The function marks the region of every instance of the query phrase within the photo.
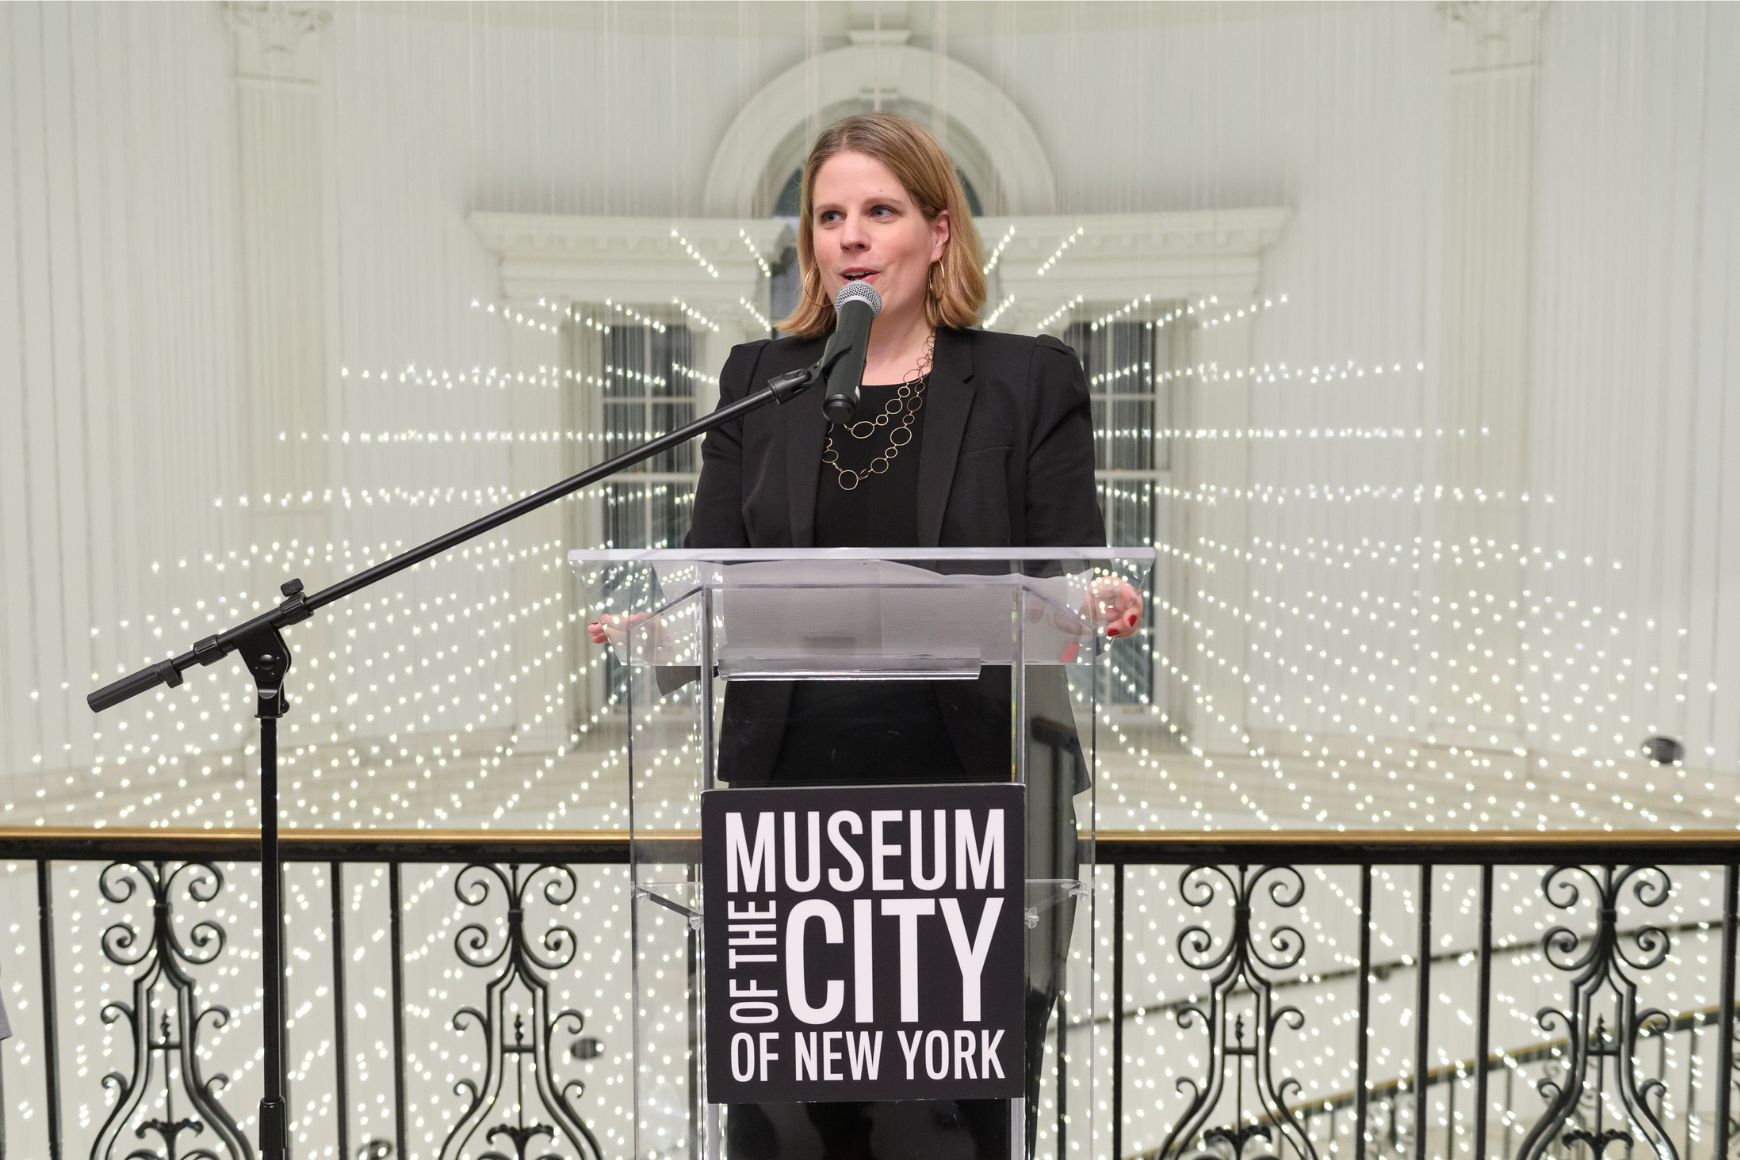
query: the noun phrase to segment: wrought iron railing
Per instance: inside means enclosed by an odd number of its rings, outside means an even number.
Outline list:
[[[1515,1105],[1517,1075],[1524,1066],[1535,1064],[1562,1066],[1572,1051],[1571,1041],[1563,1037],[1493,1054],[1483,1060],[1470,1058],[1433,1068],[1420,1082],[1428,1089],[1444,1087],[1451,1089],[1445,1103],[1454,1110],[1456,1089],[1472,1088],[1477,1071],[1499,1076],[1506,1089],[1500,1103],[1507,1108]],[[1696,1054],[1698,1036],[1720,1025],[1720,1010],[1714,1007],[1675,1016],[1644,1031],[1639,1038],[1657,1046],[1653,1061],[1645,1050],[1638,1067],[1656,1081],[1665,1083],[1669,1046],[1677,1035],[1685,1038],[1684,1050]],[[1405,1103],[1414,1087],[1413,1082],[1394,1079],[1372,1085],[1367,1092],[1369,1104],[1383,1109],[1374,1119],[1382,1128],[1386,1152],[1398,1155],[1411,1151],[1402,1135]],[[1349,1090],[1305,1108],[1303,1114],[1307,1135],[1313,1135],[1315,1126],[1325,1124],[1327,1140],[1336,1140],[1336,1119],[1357,1106],[1358,1094]],[[1514,1152],[1516,1126],[1508,1116],[1502,1126],[1503,1137],[1492,1154],[1507,1157]],[[1692,1117],[1685,1117],[1680,1155],[1692,1155],[1696,1141]],[[1456,1117],[1451,1113],[1440,1127],[1446,1134],[1442,1152],[1454,1153]],[[1568,1131],[1588,1133],[1592,1130],[1579,1111]],[[1684,1107],[1696,1111],[1697,1088],[1686,1090]],[[1608,1038],[1600,1030],[1596,1038]],[[1592,1131],[1605,1131],[1599,1124]]]
[[[1101,835],[1091,848],[1098,930],[1078,930],[1077,948],[1098,948],[1071,977],[1049,1062],[1041,1156],[1261,1157],[1730,1157],[1740,1145],[1736,1064],[1736,899],[1740,833],[1436,835],[1369,833]],[[628,1155],[625,834],[302,832],[285,836],[291,890],[291,1096],[296,1156],[601,1160]],[[9,946],[0,945],[0,969],[18,1038],[0,1053],[0,1155],[145,1160],[250,1159],[260,1054],[248,1026],[257,994],[252,931],[255,841],[248,833],[0,830]],[[693,836],[659,838],[669,861],[694,857]],[[653,1064],[657,1082],[685,1083],[687,1061]],[[1084,1108],[1087,1075],[1102,1085]]]

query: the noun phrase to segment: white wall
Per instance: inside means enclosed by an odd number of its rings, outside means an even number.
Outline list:
[[[60,784],[57,771],[87,767],[97,749],[94,722],[79,702],[96,675],[122,656],[134,662],[187,640],[193,596],[234,590],[202,569],[203,549],[241,547],[237,521],[211,501],[232,491],[238,476],[235,127],[227,32],[220,11],[206,6],[17,5],[0,12],[0,155],[6,158],[0,196],[0,531],[7,593],[0,619],[0,716],[8,823],[31,820],[36,790]],[[139,711],[126,722],[107,722],[106,752],[119,755],[158,726]]]

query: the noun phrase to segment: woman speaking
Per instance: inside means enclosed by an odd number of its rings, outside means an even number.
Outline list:
[[[877,112],[846,118],[821,132],[803,166],[798,250],[802,276],[800,303],[780,326],[789,336],[734,347],[720,375],[721,403],[735,402],[771,378],[815,363],[835,322],[834,297],[847,282],[869,282],[883,301],[870,333],[856,421],[832,425],[817,403],[763,408],[707,435],[687,548],[932,547],[1104,546],[1104,524],[1096,503],[1090,400],[1081,364],[1061,341],[975,330],[986,292],[979,243],[954,166],[927,131],[903,117]],[[728,685],[719,740],[718,777],[734,786],[1007,780],[1009,773],[1009,672],[1001,668],[972,681],[764,682]],[[1010,1109],[1000,1100],[865,1104],[733,1105],[728,1114],[726,1155],[732,1160],[1010,1157]],[[1028,781],[1028,832],[1047,831],[1052,875],[1073,878],[1075,824],[1071,798],[1088,784],[1061,668],[1029,682],[1028,708],[1054,726],[1043,731],[1050,757],[1029,766],[1050,771],[1050,782]],[[1028,957],[1028,1134],[1031,1139],[1044,1030],[1061,981],[1072,908],[1062,905],[1031,936]],[[1132,632],[1141,612],[1141,598],[1125,583],[1096,585],[1097,613],[1113,636]],[[593,640],[606,640],[605,625],[592,624]]]

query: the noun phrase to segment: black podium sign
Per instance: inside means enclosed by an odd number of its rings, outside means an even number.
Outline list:
[[[714,1103],[1019,1097],[1024,1092],[1024,788],[1013,783],[713,790],[702,795],[707,1083]]]

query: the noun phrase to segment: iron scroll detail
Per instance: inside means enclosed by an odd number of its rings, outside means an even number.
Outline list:
[[[572,963],[578,943],[573,929],[557,923],[533,941],[526,931],[526,904],[537,882],[542,900],[558,909],[573,902],[579,890],[571,867],[548,863],[523,872],[519,865],[468,864],[455,879],[455,894],[466,907],[483,907],[498,886],[507,901],[506,927],[498,946],[482,923],[470,922],[455,935],[455,949],[463,964],[478,970],[498,969],[487,985],[483,1009],[467,1006],[454,1013],[454,1029],[478,1028],[484,1038],[485,1068],[482,1080],[460,1079],[453,1089],[466,1100],[466,1108],[440,1147],[440,1160],[459,1160],[481,1130],[487,1150],[477,1160],[603,1160],[600,1145],[577,1108],[585,1086],[578,1078],[558,1085],[552,1065],[551,1041],[560,1033],[578,1038],[585,1029],[584,1017],[572,1008],[550,1013],[550,975]]]
[[[1253,919],[1253,904],[1261,894],[1282,911],[1297,908],[1305,893],[1304,878],[1291,866],[1236,867],[1236,874],[1218,866],[1197,864],[1182,874],[1179,887],[1186,902],[1200,910],[1216,902],[1223,888],[1232,896],[1232,927],[1220,943],[1201,922],[1181,931],[1177,946],[1184,965],[1207,976],[1208,999],[1183,1006],[1177,1016],[1180,1026],[1202,1025],[1208,1037],[1208,1056],[1202,1078],[1179,1077],[1177,1089],[1189,1092],[1189,1103],[1157,1154],[1163,1160],[1191,1155],[1226,1156],[1234,1160],[1276,1160],[1283,1144],[1301,1160],[1316,1160],[1316,1152],[1290,1100],[1303,1088],[1297,1078],[1276,1076],[1273,1051],[1276,1034],[1283,1027],[1296,1032],[1304,1026],[1304,1015],[1297,1007],[1275,1003],[1273,976],[1296,966],[1304,955],[1305,939],[1296,926],[1281,924],[1260,932]],[[1229,1070],[1233,1071],[1231,1123],[1210,1127],[1227,1092]],[[1248,1116],[1245,1106],[1247,1082],[1256,1106]]]
[[[1549,1104],[1544,1115],[1530,1130],[1517,1153],[1518,1160],[1537,1160],[1555,1150],[1555,1140],[1599,1160],[1617,1143],[1630,1155],[1640,1136],[1655,1157],[1678,1160],[1678,1153],[1661,1120],[1665,1086],[1660,1079],[1639,1079],[1638,1040],[1644,1035],[1665,1030],[1670,1020],[1663,1010],[1639,1007],[1637,976],[1663,964],[1670,951],[1670,937],[1659,924],[1646,923],[1622,938],[1619,925],[1619,907],[1627,890],[1645,909],[1661,908],[1672,891],[1672,881],[1659,867],[1650,865],[1592,868],[1562,865],[1546,872],[1541,892],[1554,907],[1570,912],[1589,890],[1598,908],[1595,931],[1587,940],[1564,924],[1548,929],[1541,943],[1549,966],[1572,977],[1566,1007],[1543,1007],[1536,1018],[1544,1030],[1559,1024],[1566,1035],[1568,1056],[1562,1070],[1539,1081],[1538,1088]],[[1624,1118],[1624,1127],[1609,1127],[1605,1119],[1611,1094]],[[1582,1122],[1584,1104],[1592,1105],[1592,1122]]]
[[[132,971],[131,1002],[113,1001],[101,1007],[101,1021],[111,1025],[125,1019],[131,1034],[132,1074],[116,1071],[103,1076],[102,1086],[118,1090],[117,1100],[96,1136],[91,1160],[115,1160],[124,1128],[133,1123],[133,1137],[144,1142],[155,1134],[162,1150],[142,1145],[125,1152],[123,1160],[252,1160],[253,1150],[218,1097],[228,1082],[227,1074],[202,1075],[199,1040],[203,1030],[221,1028],[230,1021],[230,1010],[219,1005],[200,1007],[193,969],[209,965],[225,950],[224,928],[209,920],[195,921],[184,940],[176,930],[173,895],[185,880],[186,897],[201,905],[211,903],[223,889],[223,875],[212,863],[188,862],[173,866],[160,862],[112,862],[99,875],[99,892],[109,903],[124,905],[144,887],[151,896],[151,926],[144,936],[125,919],[108,926],[101,939],[101,950],[110,963]],[[153,1078],[161,1072],[162,1108],[153,1114],[144,1113]],[[187,1115],[176,1114],[176,1080],[187,1098]],[[192,1151],[182,1151],[184,1134],[195,1143]]]

